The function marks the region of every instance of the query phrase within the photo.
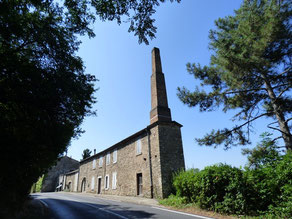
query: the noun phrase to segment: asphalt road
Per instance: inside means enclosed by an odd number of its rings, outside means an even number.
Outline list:
[[[109,200],[91,196],[77,194],[51,193],[38,193],[32,195],[34,198],[39,199],[46,205],[47,205],[51,212],[51,219],[92,219],[97,218],[101,219],[106,218],[114,219],[143,218],[157,218],[161,219],[165,218],[170,219],[209,219],[206,217],[198,216],[169,210],[154,206],[143,205],[124,202],[116,201]]]

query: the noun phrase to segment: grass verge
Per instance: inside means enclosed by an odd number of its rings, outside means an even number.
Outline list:
[[[204,210],[198,207],[196,204],[192,203],[187,203],[185,198],[181,197],[178,197],[174,195],[170,195],[167,199],[163,199],[159,200],[159,204],[169,209],[187,213],[195,214],[198,215],[213,218],[223,219],[227,219],[242,218],[239,216],[234,216],[224,215],[211,211]]]

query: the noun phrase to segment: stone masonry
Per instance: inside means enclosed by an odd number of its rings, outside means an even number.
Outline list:
[[[171,191],[171,181],[173,173],[185,168],[181,134],[180,128],[183,126],[172,120],[170,110],[168,106],[166,89],[164,76],[162,69],[159,49],[155,48],[152,51],[151,101],[150,125],[138,132],[134,134],[101,152],[81,161],[79,171],[71,172],[66,175],[66,186],[70,191],[87,192],[102,194],[108,194],[130,196],[141,196],[151,198],[164,198],[168,196]]]

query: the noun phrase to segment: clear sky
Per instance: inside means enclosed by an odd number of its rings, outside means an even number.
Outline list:
[[[202,168],[220,162],[239,167],[246,163],[246,158],[240,154],[242,147],[237,147],[224,152],[222,147],[215,148],[199,147],[194,139],[202,136],[214,129],[234,126],[231,118],[235,112],[224,113],[220,111],[200,113],[198,109],[186,107],[177,97],[177,87],[185,86],[192,90],[200,83],[186,72],[186,62],[195,62],[208,65],[211,52],[208,48],[208,34],[210,29],[214,28],[214,21],[219,18],[234,14],[234,9],[238,9],[242,1],[238,0],[182,0],[180,4],[167,2],[159,6],[155,15],[157,30],[156,39],[152,40],[149,45],[138,44],[138,38],[128,31],[128,23],[119,26],[114,22],[102,22],[98,21],[94,24],[95,38],[91,39],[84,37],[78,54],[84,61],[87,73],[95,74],[99,81],[95,84],[99,89],[95,95],[98,102],[93,106],[97,113],[97,117],[87,117],[83,123],[82,129],[86,131],[79,139],[73,139],[67,155],[80,161],[83,150],[87,148],[91,150],[95,149],[99,152],[146,127],[150,122],[149,115],[151,107],[150,92],[151,60],[151,49],[157,46],[160,50],[163,71],[165,75],[169,107],[172,114],[172,119],[182,124],[182,136],[186,167]],[[254,146],[259,141],[258,137],[264,130],[264,121],[255,123],[254,133],[251,137]]]

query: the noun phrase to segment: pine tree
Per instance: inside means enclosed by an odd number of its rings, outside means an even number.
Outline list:
[[[292,0],[245,0],[239,9],[235,11],[235,15],[219,19],[215,22],[217,29],[210,31],[210,48],[215,52],[211,57],[209,66],[200,67],[200,64],[187,64],[187,69],[190,74],[194,75],[195,79],[200,80],[202,88],[197,88],[193,93],[184,87],[178,89],[178,95],[181,101],[191,107],[199,106],[201,111],[210,111],[215,110],[222,106],[224,112],[234,109],[238,109],[238,113],[232,118],[243,122],[231,128],[227,128],[219,130],[213,130],[202,138],[197,140],[200,145],[215,146],[215,147],[223,143],[226,149],[234,145],[244,145],[249,143],[249,134],[252,123],[256,120],[262,117],[270,117],[275,121],[268,125],[268,128],[279,131],[280,135],[276,139],[281,138],[283,139],[287,150],[292,150],[292,142],[291,127],[288,123],[292,120],[291,116],[292,108],[291,90],[292,80],[292,70],[291,66],[292,58],[292,33],[291,29],[292,21]]]

